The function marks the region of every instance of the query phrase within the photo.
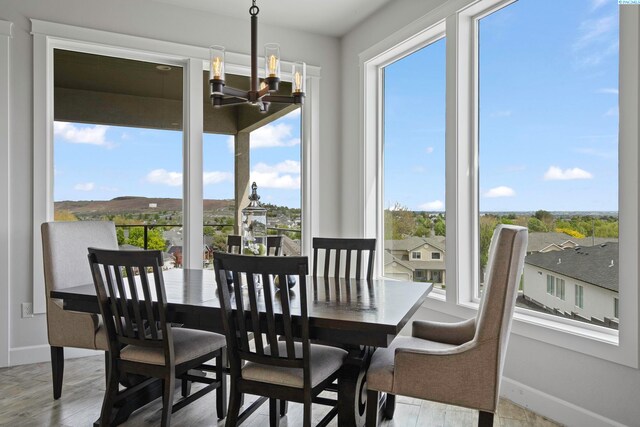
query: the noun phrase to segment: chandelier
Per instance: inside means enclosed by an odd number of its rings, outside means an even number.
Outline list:
[[[252,5],[249,10],[251,17],[251,67],[250,90],[246,91],[231,87],[225,85],[225,47],[215,45],[210,47],[210,83],[211,101],[214,108],[225,106],[249,103],[256,106],[264,113],[268,111],[270,103],[295,104],[302,104],[305,96],[306,66],[305,62],[296,62],[292,64],[291,72],[292,80],[291,96],[274,94],[278,91],[280,80],[281,58],[279,44],[269,43],[264,46],[265,60],[265,77],[261,82],[258,76],[257,31],[257,16],[260,10],[256,5],[256,0],[252,0]]]

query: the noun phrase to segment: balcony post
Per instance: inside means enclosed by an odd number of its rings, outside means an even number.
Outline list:
[[[238,132],[234,137],[235,145],[235,217],[234,234],[241,235],[242,209],[248,202],[248,198],[250,189],[250,132]]]

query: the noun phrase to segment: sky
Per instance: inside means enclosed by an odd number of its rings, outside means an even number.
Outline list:
[[[54,126],[54,200],[108,200],[121,196],[134,196],[182,198],[182,132],[87,124],[56,122]],[[257,183],[261,201],[292,207],[300,207],[300,109],[293,112],[251,133],[251,180]],[[205,134],[203,140],[203,169],[204,199],[234,199],[234,155],[233,136]]]
[[[481,211],[618,211],[618,153],[617,149],[618,113],[618,5],[616,0],[520,0],[479,20],[479,198]],[[386,67],[385,72],[385,108],[384,199],[386,208],[399,204],[414,210],[443,211],[445,201],[445,40],[442,39]]]

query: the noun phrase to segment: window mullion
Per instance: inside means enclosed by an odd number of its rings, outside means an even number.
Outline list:
[[[202,61],[198,59],[187,60],[183,94],[185,95],[183,122],[184,126],[183,165],[183,204],[184,268],[201,269],[203,261],[202,257],[204,244],[203,237],[203,163],[202,159],[203,139],[203,96]]]

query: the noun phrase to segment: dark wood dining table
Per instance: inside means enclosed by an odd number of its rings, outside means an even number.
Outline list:
[[[422,304],[432,289],[432,284],[401,281],[390,279],[350,280],[318,277],[309,277],[307,281],[307,291],[310,337],[320,342],[343,346],[350,353],[341,373],[338,390],[338,425],[343,426],[364,426],[366,410],[366,373],[370,358],[375,348],[388,346]],[[167,299],[169,320],[187,327],[223,333],[219,302],[213,270],[171,269],[163,272]],[[88,284],[51,291],[51,297],[61,299],[66,310],[100,313],[93,284]],[[126,419],[133,410],[147,402],[153,396],[147,396],[121,410],[121,418]],[[298,283],[292,289],[292,314],[299,313]]]

